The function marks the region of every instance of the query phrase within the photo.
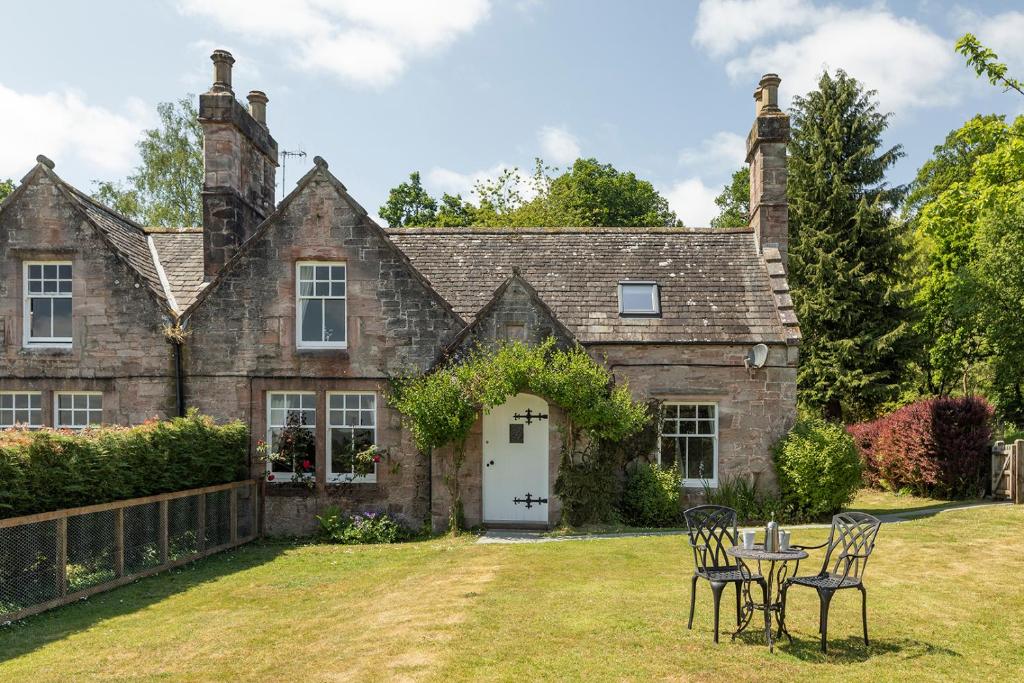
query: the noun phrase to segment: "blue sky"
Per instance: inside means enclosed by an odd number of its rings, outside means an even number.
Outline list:
[[[535,155],[562,166],[578,155],[592,156],[653,181],[688,225],[705,225],[714,213],[712,198],[743,160],[743,141],[753,118],[752,92],[761,72],[779,72],[783,102],[810,89],[822,67],[842,68],[878,91],[883,110],[894,112],[887,142],[905,144],[907,155],[891,175],[894,182],[907,182],[937,142],[974,113],[1022,114],[1024,98],[1007,94],[974,77],[951,47],[961,33],[973,30],[1024,79],[1024,5],[1020,2],[826,2],[815,0],[630,1],[585,0],[153,0],[144,2],[53,0],[5,6],[5,39],[0,44],[0,127],[6,140],[0,155],[0,177],[21,178],[40,152],[54,158],[59,175],[86,190],[94,179],[120,179],[138,162],[133,148],[141,129],[154,125],[156,103],[207,90],[211,80],[210,52],[217,46],[231,50],[236,58],[234,85],[239,98],[252,88],[269,94],[268,123],[282,150],[306,150],[307,160],[288,160],[286,191],[320,154],[368,211],[375,214],[390,188],[418,169],[430,190],[469,193],[474,180],[510,166],[529,170]]]

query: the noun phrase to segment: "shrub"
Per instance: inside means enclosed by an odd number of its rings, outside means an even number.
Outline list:
[[[385,513],[360,513],[350,516],[343,514],[337,506],[331,506],[325,510],[324,515],[317,517],[319,523],[318,538],[325,542],[345,544],[388,544],[408,540],[413,535],[404,525]]]
[[[626,522],[634,526],[651,527],[671,526],[679,523],[680,513],[681,474],[677,465],[669,469],[663,469],[658,464],[643,463],[632,469],[628,474],[623,495],[623,514]]]
[[[815,519],[834,514],[848,504],[861,484],[862,462],[852,437],[840,425],[827,422],[818,418],[801,418],[787,435],[774,446],[773,453],[783,504],[799,517]]]
[[[162,422],[154,421],[135,427],[107,426],[80,432],[7,430],[0,433],[0,518],[107,502],[235,481],[244,477],[247,463],[248,431],[240,421],[218,426],[209,418],[192,411],[185,417]]]
[[[785,511],[780,497],[759,492],[754,484],[749,479],[742,477],[726,477],[721,479],[717,488],[712,488],[708,483],[704,483],[704,493],[707,504],[729,507],[736,510],[738,522],[743,524],[763,522],[773,518],[780,522],[785,521]]]
[[[873,422],[852,425],[849,429],[865,462],[866,480],[871,485],[895,491],[908,490],[916,494],[949,497],[969,497],[983,494],[986,486],[993,408],[979,397],[946,398],[920,400]]]

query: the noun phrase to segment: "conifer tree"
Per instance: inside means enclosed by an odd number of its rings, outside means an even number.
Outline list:
[[[792,141],[789,148],[790,274],[794,303],[803,334],[798,382],[800,404],[833,420],[865,417],[896,396],[907,349],[908,328],[901,277],[903,266],[902,230],[894,215],[906,189],[887,185],[885,172],[904,154],[900,145],[884,149],[881,138],[890,116],[879,112],[874,91],[867,90],[855,79],[839,69],[833,76],[826,71],[819,80],[818,89],[794,100],[792,111]]]

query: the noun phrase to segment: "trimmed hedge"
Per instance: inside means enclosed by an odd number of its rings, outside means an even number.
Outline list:
[[[982,398],[971,396],[955,398],[936,398],[918,401],[877,420],[848,426],[865,463],[865,480],[872,486],[896,491],[907,490],[916,494],[946,497],[972,497],[982,495],[987,486],[993,407]]]
[[[135,427],[102,427],[77,433],[48,430],[33,431],[11,430],[0,432],[0,518],[101,503],[235,481],[245,477],[248,451],[248,430],[240,421],[219,425],[191,410],[187,417],[160,422],[154,421]]]

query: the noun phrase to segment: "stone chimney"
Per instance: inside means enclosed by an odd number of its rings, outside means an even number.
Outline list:
[[[765,249],[773,247],[779,250],[784,265],[788,267],[787,144],[790,139],[789,117],[778,107],[778,87],[781,81],[778,75],[769,73],[762,77],[754,94],[756,106],[756,119],[747,139],[747,161],[750,165],[750,209],[749,226],[753,228],[759,253],[764,253]]]
[[[199,96],[199,118],[204,134],[204,180],[203,193],[204,272],[207,281],[211,280],[230,257],[253,233],[258,225],[275,209],[275,177],[278,164],[278,146],[267,128],[266,117],[267,96],[261,91],[251,91],[248,96],[248,110],[236,100],[232,86],[232,66],[235,59],[226,50],[215,50],[211,56],[214,67],[214,81],[209,91]]]

